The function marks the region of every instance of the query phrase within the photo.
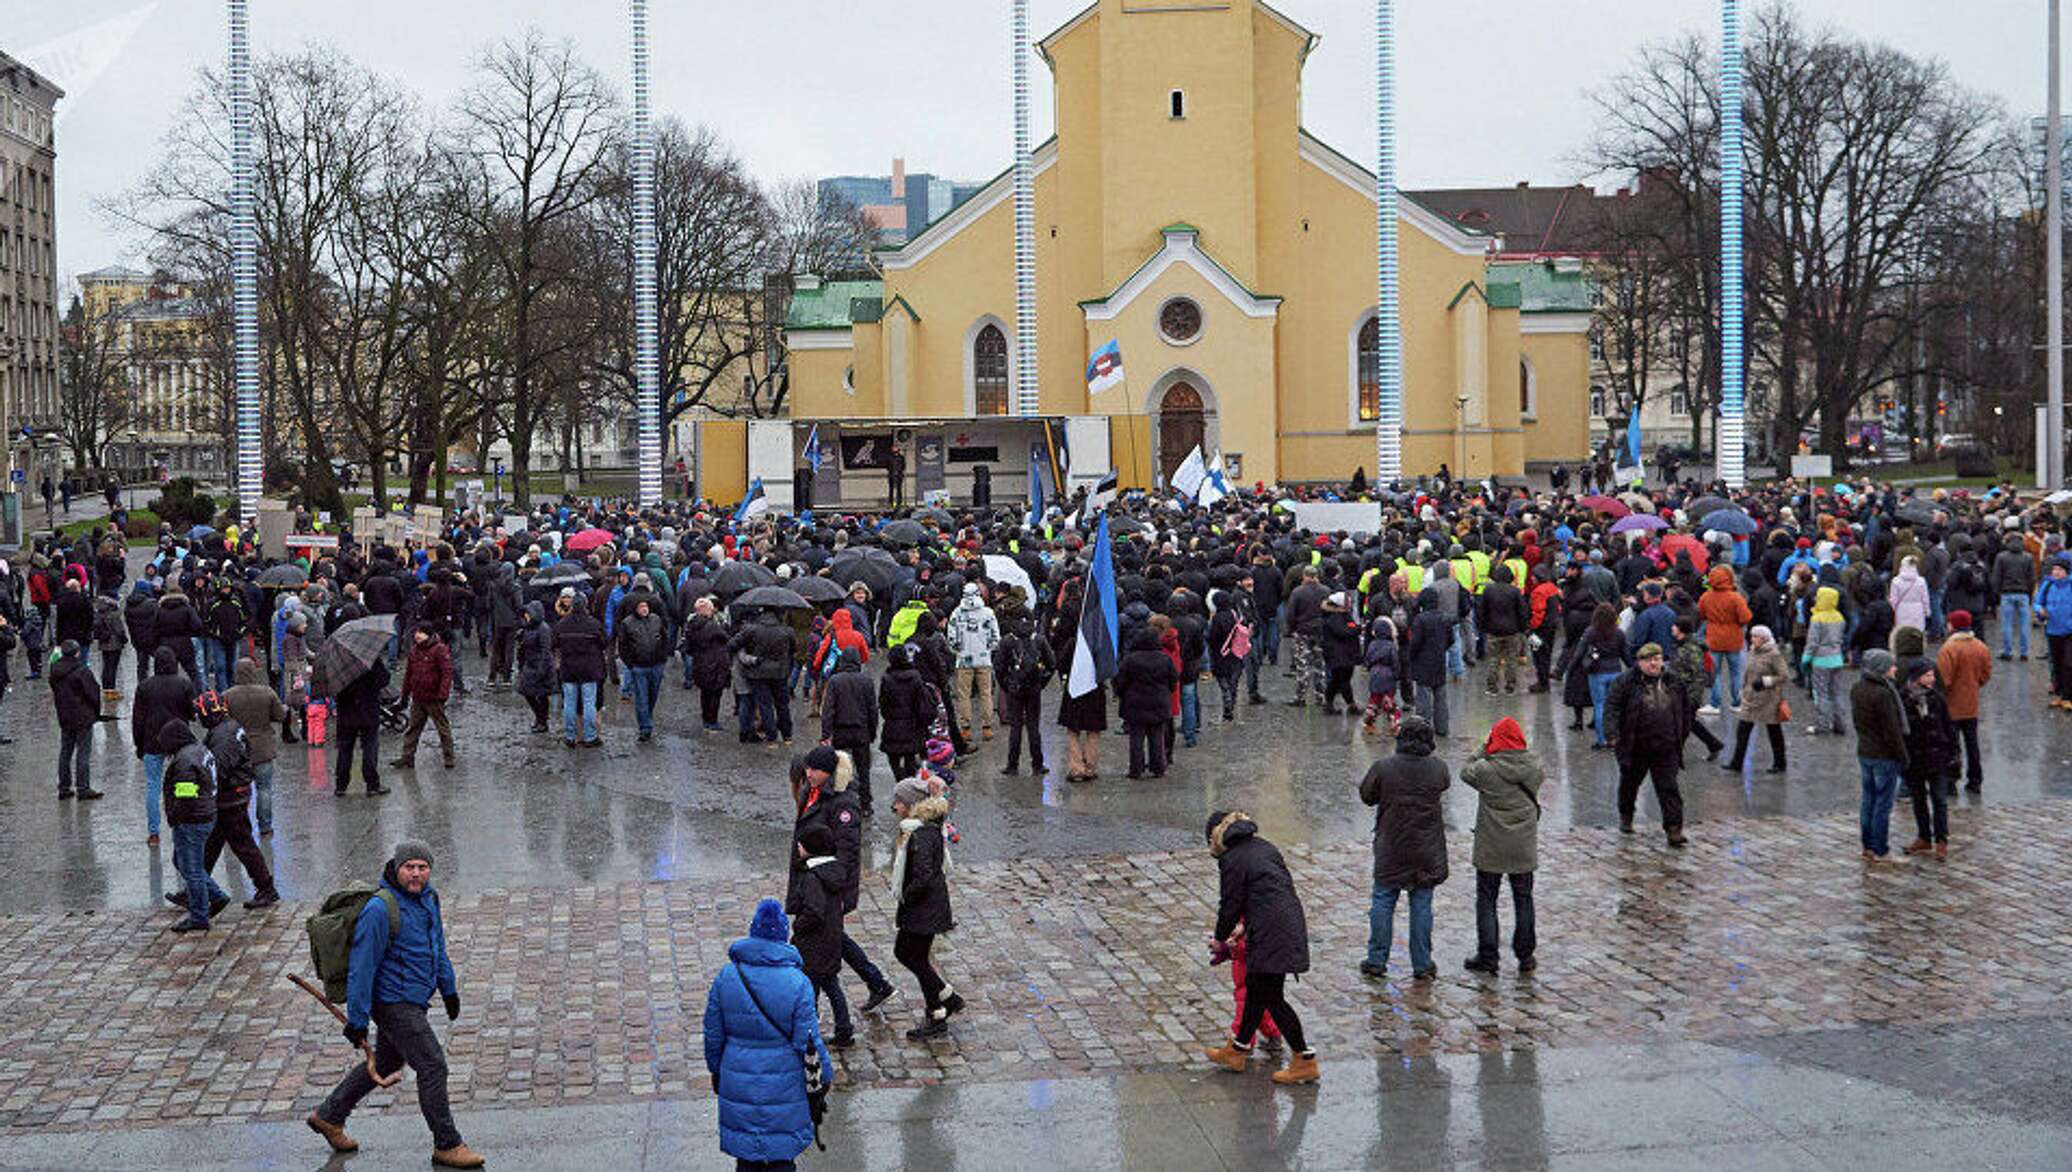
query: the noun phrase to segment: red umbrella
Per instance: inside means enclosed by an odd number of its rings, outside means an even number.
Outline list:
[[[1688,553],[1694,568],[1702,573],[1708,568],[1709,552],[1700,539],[1688,533],[1673,533],[1664,536],[1661,540],[1661,546],[1665,555],[1673,561],[1679,551]]]
[[[579,554],[584,554],[611,543],[614,539],[614,534],[604,528],[591,528],[576,534],[565,541],[564,549]]]
[[[1612,497],[1599,495],[1581,497],[1578,503],[1584,507],[1618,518],[1624,518],[1632,512],[1631,508],[1623,502]]]

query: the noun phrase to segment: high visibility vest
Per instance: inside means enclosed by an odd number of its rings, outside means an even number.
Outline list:
[[[1476,571],[1475,563],[1471,559],[1464,557],[1451,559],[1454,579],[1460,584],[1461,588],[1471,594],[1479,594],[1482,583]]]
[[[1511,558],[1504,560],[1503,564],[1511,570],[1513,577],[1513,584],[1522,590],[1529,589],[1528,568],[1523,558]]]
[[[1479,550],[1469,550],[1465,556],[1473,568],[1474,574],[1472,589],[1474,594],[1481,595],[1489,579],[1491,560],[1487,553]]]
[[[1406,590],[1412,596],[1419,594],[1423,588],[1424,578],[1424,567],[1401,558],[1396,561],[1396,568],[1405,574],[1406,580]]]

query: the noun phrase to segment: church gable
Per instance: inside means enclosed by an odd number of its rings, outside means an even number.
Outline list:
[[[1112,321],[1174,266],[1183,265],[1195,271],[1232,306],[1248,317],[1269,318],[1276,316],[1282,299],[1276,296],[1263,296],[1248,289],[1200,247],[1197,231],[1190,225],[1176,224],[1163,229],[1164,245],[1107,296],[1080,303],[1088,322]]]

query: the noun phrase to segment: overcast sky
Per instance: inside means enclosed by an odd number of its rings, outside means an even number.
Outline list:
[[[1008,0],[654,0],[651,18],[657,112],[717,128],[765,180],[885,171],[896,154],[912,169],[966,180],[989,177],[1012,161]],[[1588,90],[1625,65],[1639,45],[1697,28],[1716,36],[1718,5],[1710,0],[1398,0],[1399,167],[1406,187],[1575,181],[1573,158],[1592,128]],[[132,183],[149,162],[196,69],[224,53],[224,4],[215,0],[0,0],[0,50],[46,62],[69,91],[59,123],[60,270],[68,275],[139,258],[137,244],[101,218],[94,201]],[[462,89],[473,53],[489,39],[535,25],[552,37],[572,38],[595,67],[618,79],[626,72],[625,4],[601,0],[262,0],[253,4],[255,48],[264,53],[325,41],[441,105]],[[1962,83],[1998,94],[2014,115],[2040,114],[2044,99],[2045,0],[1806,0],[1802,13],[1916,54],[1941,56]],[[1276,6],[1323,37],[1305,75],[1305,125],[1356,159],[1372,158],[1373,4],[1368,0],[1284,0]],[[1083,8],[1084,0],[1031,0],[1038,37]],[[1049,71],[1035,64],[1037,140],[1050,133]]]

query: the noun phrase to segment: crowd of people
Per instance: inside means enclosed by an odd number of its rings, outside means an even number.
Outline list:
[[[1648,785],[1669,848],[1688,842],[1680,783],[1690,739],[1736,774],[1752,766],[1760,728],[1772,773],[1786,770],[1791,734],[1855,736],[1862,794],[1859,850],[1872,865],[1892,855],[1888,821],[1899,794],[1911,801],[1917,833],[1903,853],[1946,856],[1952,788],[1983,786],[1978,715],[1997,662],[2028,659],[2041,624],[2055,710],[2072,711],[2072,565],[2060,516],[2001,489],[1979,496],[1861,484],[1771,486],[1737,493],[1689,482],[1608,497],[1443,479],[1371,494],[1377,523],[1357,531],[1309,532],[1280,495],[1247,490],[1207,508],[1132,493],[1100,509],[1080,495],[1033,521],[1008,509],[755,517],[685,502],[652,509],[566,498],[513,520],[458,512],[435,537],[398,546],[344,536],[338,548],[264,556],[237,528],[163,534],[137,574],[112,535],[41,540],[20,565],[0,562],[0,652],[24,647],[27,677],[47,679],[61,734],[58,798],[93,799],[92,725],[121,717],[124,654],[136,656],[129,736],[147,781],[146,842],[171,823],[186,931],[203,930],[228,900],[209,873],[225,846],[248,870],[257,907],[277,899],[258,841],[273,833],[273,769],[283,743],[330,738],[336,796],[347,796],[356,759],[366,794],[382,795],[382,732],[404,733],[390,769],[413,769],[427,724],[455,765],[454,700],[515,691],[533,715],[531,730],[577,752],[603,744],[607,696],[616,690],[643,745],[668,721],[670,683],[698,698],[681,725],[707,736],[729,731],[744,744],[792,746],[794,833],[786,899],[760,911],[708,1001],[708,1058],[722,1087],[723,1128],[754,1130],[772,1057],[736,1054],[713,1034],[799,1055],[797,999],[828,998],[838,1050],[855,1037],[839,970],[852,969],[876,1012],[894,989],[843,924],[858,906],[865,825],[889,785],[898,960],[922,995],[916,1042],[943,1035],[964,1001],[933,964],[933,941],[953,927],[948,872],[957,771],[1004,732],[1003,774],[1049,771],[1062,733],[1064,778],[1081,785],[1103,779],[1102,733],[1126,733],[1128,781],[1162,779],[1243,705],[1268,704],[1261,677],[1287,676],[1287,700],[1395,740],[1357,788],[1376,813],[1372,930],[1363,973],[1386,974],[1398,898],[1407,896],[1411,977],[1429,980],[1433,891],[1448,877],[1442,799],[1453,774],[1440,755],[1467,686],[1501,697],[1538,694],[1616,761],[1619,830],[1632,833]],[[1243,811],[1219,811],[1206,831],[1223,876],[1214,954],[1231,963],[1241,1003],[1217,1063],[1242,1069],[1258,1028],[1275,1030],[1292,1053],[1282,1082],[1317,1077],[1284,982],[1310,964],[1300,901],[1282,858]],[[1487,729],[1460,779],[1479,794],[1474,854],[1478,948],[1467,968],[1496,971],[1501,886],[1511,885],[1517,967],[1534,968],[1533,874],[1543,763],[1508,716]],[[1067,686],[1080,646],[1099,517],[1112,539],[1116,654],[1092,691]],[[330,635],[372,618],[389,645],[335,689],[318,668]]]

